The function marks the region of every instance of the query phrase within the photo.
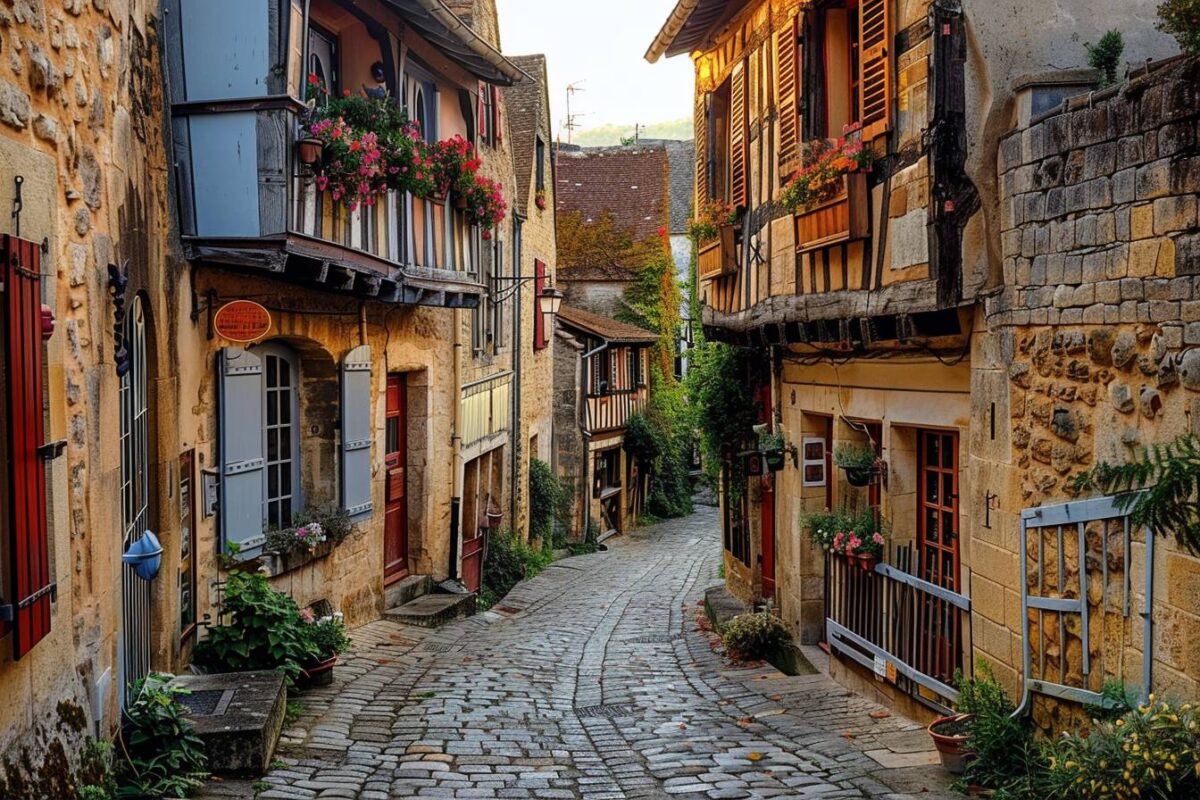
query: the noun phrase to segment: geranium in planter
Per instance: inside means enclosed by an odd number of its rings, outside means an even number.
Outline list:
[[[264,551],[282,555],[307,552],[311,556],[324,544],[338,545],[357,530],[344,510],[332,504],[324,504],[307,508],[294,516],[292,525],[285,528],[267,530]]]
[[[700,246],[716,240],[719,236],[723,227],[731,227],[737,223],[738,217],[736,209],[730,205],[719,201],[713,201],[700,207],[695,217],[689,224],[689,235]]]
[[[306,609],[300,613],[306,624],[303,632],[315,652],[311,661],[303,665],[297,682],[301,688],[326,685],[332,682],[333,670],[340,654],[348,649],[351,643],[340,615],[334,615],[315,620],[311,611]]]
[[[547,207],[547,199],[545,191],[546,190],[538,189],[535,195],[535,204],[538,209],[544,211]]]
[[[465,212],[468,222],[473,225],[477,225],[484,229],[485,238],[490,238],[490,230],[498,226],[506,217],[508,206],[503,194],[501,184],[485,176],[476,176],[473,183],[464,193],[467,202]]]
[[[839,140],[835,142],[824,140],[815,140],[806,144],[802,156],[803,166],[794,174],[781,193],[780,202],[789,212],[796,213],[836,197],[843,184],[842,177],[851,173],[869,171],[872,161],[871,151],[864,148],[861,141]]]

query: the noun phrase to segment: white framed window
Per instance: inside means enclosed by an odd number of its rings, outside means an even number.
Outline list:
[[[299,409],[299,360],[294,351],[280,344],[270,344],[258,349],[263,365],[263,452],[265,456],[263,483],[263,517],[266,528],[283,528],[291,525],[293,516],[300,507]]]
[[[827,483],[827,443],[825,439],[820,437],[803,437],[802,442],[802,475],[804,487],[824,487]]]

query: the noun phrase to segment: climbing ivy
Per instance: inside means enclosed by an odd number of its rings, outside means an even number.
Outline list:
[[[752,437],[756,416],[755,400],[750,376],[754,374],[753,365],[758,356],[754,351],[719,343],[703,342],[692,350],[687,383],[688,400],[694,410],[704,461],[705,472],[711,485],[717,487],[722,466],[728,466],[729,489],[736,497],[744,489],[745,477],[741,460],[735,457]]]

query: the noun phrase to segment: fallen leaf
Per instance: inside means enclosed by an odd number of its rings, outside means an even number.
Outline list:
[[[842,737],[848,740],[853,740],[857,737],[848,731],[841,733]]]
[[[878,710],[870,713],[870,717],[874,719],[883,719],[887,718],[891,716],[889,711],[884,710]]]
[[[754,762],[758,762],[764,758],[764,754],[754,751],[756,752],[750,752],[747,757],[750,761]]]
[[[677,727],[681,730],[685,730],[687,726],[686,725],[685,723],[679,723]]]
[[[771,695],[769,699],[773,701],[779,701],[782,699],[782,695],[778,694],[773,694],[775,695]]]

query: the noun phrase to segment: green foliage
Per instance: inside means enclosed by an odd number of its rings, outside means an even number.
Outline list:
[[[1077,477],[1074,487],[1080,491],[1093,490],[1116,495],[1115,501],[1119,509],[1130,514],[1134,524],[1147,526],[1158,534],[1174,533],[1180,543],[1192,553],[1200,553],[1200,506],[1197,501],[1200,490],[1200,441],[1188,434],[1170,443],[1141,448],[1132,462],[1115,465],[1105,462],[1098,463],[1092,470]]]
[[[221,618],[229,617],[230,623],[210,627],[206,638],[197,643],[193,657],[198,664],[219,672],[277,670],[285,673],[290,681],[294,681],[304,665],[314,663],[319,652],[308,634],[297,604],[289,595],[271,589],[262,574],[236,571],[229,574],[220,605]]]
[[[872,467],[877,459],[876,450],[869,444],[862,444],[842,443],[835,448],[834,461],[838,467],[846,469],[868,469]]]
[[[776,616],[767,612],[759,612],[736,616],[725,624],[720,632],[723,644],[732,657],[738,660],[761,660],[790,644],[792,637],[785,624]]]
[[[1100,693],[1103,699],[1100,705],[1085,705],[1084,710],[1089,718],[1100,720],[1113,720],[1128,713],[1136,704],[1132,697],[1123,680],[1109,679],[1104,682]]]
[[[617,319],[641,327],[658,335],[654,357],[662,374],[652,385],[652,389],[664,379],[673,381],[673,367],[681,318],[682,295],[675,263],[664,241],[656,241],[652,247],[648,241],[645,258],[634,270],[633,281],[626,287]]]
[[[284,722],[284,728],[290,727],[296,723],[303,715],[305,711],[305,706],[303,702],[297,699],[289,699],[286,704]]]
[[[534,577],[553,561],[553,555],[543,549],[534,549],[512,530],[507,529],[498,534],[489,536],[483,570],[480,604],[488,608],[504,597],[520,581]]]
[[[649,470],[650,480],[646,510],[649,515],[660,519],[675,518],[691,513],[690,453],[694,435],[691,410],[686,403],[683,390],[679,385],[666,380],[657,367],[652,367],[652,395],[645,413],[633,413],[627,421],[624,446],[627,453],[637,460],[643,470]]]
[[[1088,65],[1103,73],[1103,85],[1107,86],[1116,82],[1117,75],[1124,49],[1123,35],[1118,31],[1113,29],[1103,34],[1096,44],[1084,43],[1088,56]]]
[[[540,540],[547,546],[552,546],[555,522],[563,520],[569,508],[570,495],[546,462],[536,458],[531,458],[529,466],[529,488],[530,530],[531,536]]]
[[[1098,721],[1087,735],[1070,733],[1054,739],[1049,771],[1051,780],[1065,800],[1082,800],[1150,798],[1157,800],[1181,800],[1200,796],[1200,718],[1190,704],[1176,707],[1150,696],[1150,703],[1140,705],[1114,721]]]
[[[738,497],[744,489],[745,477],[741,460],[734,456],[753,438],[753,426],[757,417],[755,400],[750,379],[753,362],[757,357],[754,351],[719,343],[705,342],[691,350],[691,365],[687,378],[687,397],[695,416],[694,423],[699,435],[707,478],[714,488],[718,485],[722,467],[727,466],[730,493]]]
[[[114,763],[114,750],[111,742],[88,739],[81,754],[80,768],[76,776],[78,800],[115,800],[118,789],[115,776]]]
[[[1033,741],[1031,731],[1023,722],[1012,717],[1015,707],[1000,684],[996,680],[990,664],[985,661],[978,661],[974,678],[966,679],[960,670],[955,673],[955,684],[960,694],[955,709],[960,713],[971,714],[967,747],[976,753],[976,758],[968,763],[964,777],[967,782],[994,789],[1008,787],[1011,792],[1017,782],[1028,782],[1031,775],[1037,774],[1041,759],[1040,751]]]
[[[330,503],[307,508],[302,512],[295,515],[291,526],[281,529],[271,529],[265,532],[266,540],[264,550],[281,554],[303,550],[313,551],[317,546],[329,541],[335,546],[340,544],[357,530],[347,512],[336,504]]]
[[[876,538],[886,539],[890,532],[885,520],[877,517],[875,512],[868,506],[854,511],[845,505],[835,510],[827,510],[805,514],[801,520],[801,525],[806,531],[812,543],[823,550],[850,554],[865,553],[878,557],[882,555],[883,543]]]
[[[176,698],[187,690],[168,685],[171,675],[152,674],[134,684],[133,699],[126,707],[122,738],[124,760],[118,765],[118,797],[143,799],[184,798],[201,785],[208,774],[203,744],[186,718],[187,710]]]
[[[327,617],[303,626],[302,631],[316,652],[316,659],[322,661],[346,651],[350,647],[351,641],[348,636],[346,628],[342,620],[336,617]]]
[[[648,262],[662,246],[656,238],[639,242],[627,231],[618,227],[610,213],[606,212],[588,222],[579,211],[556,215],[556,236],[558,267],[564,271],[574,267],[590,267],[613,266],[634,269]]]
[[[1166,0],[1158,6],[1158,18],[1157,29],[1174,37],[1180,45],[1182,51],[1190,55],[1200,55],[1200,0]]]

